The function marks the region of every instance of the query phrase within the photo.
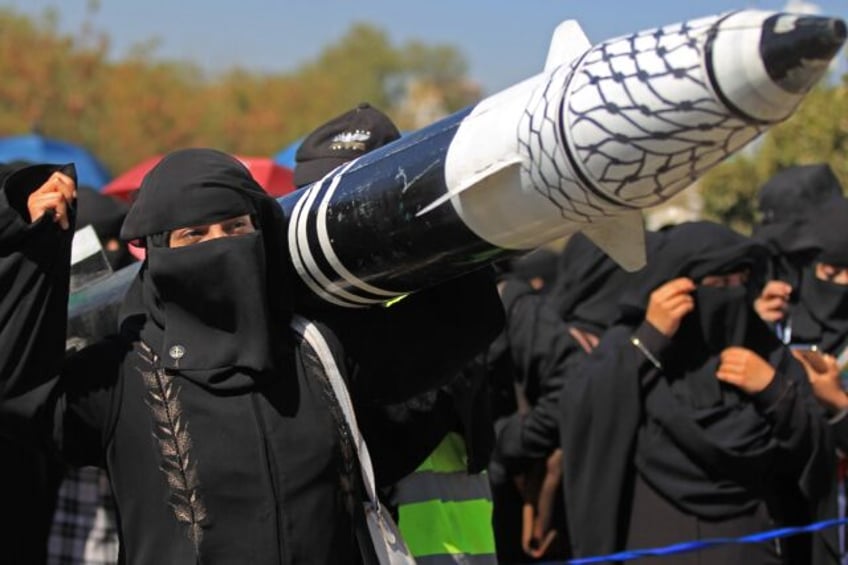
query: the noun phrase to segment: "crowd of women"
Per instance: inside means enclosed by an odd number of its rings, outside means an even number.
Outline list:
[[[9,512],[31,507],[47,482],[21,472],[33,452],[72,466],[102,468],[112,502],[122,563],[387,563],[415,557],[420,562],[518,563],[583,557],[711,538],[729,538],[838,517],[841,449],[848,446],[848,399],[841,380],[848,342],[848,202],[828,165],[797,166],[779,172],[760,192],[761,221],[750,238],[711,221],[689,222],[646,234],[647,267],[626,273],[579,233],[558,253],[542,250],[416,292],[388,307],[349,311],[297,303],[298,289],[279,234],[285,233],[281,210],[235,158],[209,148],[171,152],[146,176],[119,234],[145,248],[145,258],[122,303],[117,333],[71,353],[65,351],[70,257],[78,194],[72,166],[37,165],[4,169],[0,193],[0,435],[11,457],[2,482]],[[450,473],[485,478],[489,512],[457,517],[444,529],[416,521],[409,495],[437,470],[447,437],[458,437],[461,465]],[[663,562],[708,564],[836,564],[844,552],[838,527],[812,533],[679,555]],[[4,546],[13,563],[35,559],[11,540]],[[469,492],[435,497],[446,512]],[[396,544],[394,520],[411,544]]]

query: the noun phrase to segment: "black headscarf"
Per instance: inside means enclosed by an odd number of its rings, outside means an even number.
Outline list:
[[[848,286],[825,280],[818,279],[815,274],[815,263],[807,266],[803,272],[798,303],[791,312],[792,341],[798,343],[816,343],[825,351],[838,355],[848,339]],[[840,267],[848,267],[848,199],[837,199],[818,214],[815,225],[812,230],[818,251],[815,262],[821,262]]]
[[[0,183],[5,182],[6,179],[18,170],[35,164],[27,161],[26,161],[13,161],[9,162],[4,162],[0,163]]]
[[[796,287],[799,283],[801,270],[810,263],[816,244],[811,228],[818,222],[818,216],[834,202],[842,199],[842,187],[830,167],[826,164],[789,167],[776,173],[761,187],[758,197],[758,207],[762,217],[761,223],[754,226],[752,237],[768,247],[772,255],[772,278],[783,280]]]
[[[636,464],[645,480],[666,498],[686,511],[703,518],[723,519],[751,510],[768,487],[775,458],[781,456],[769,423],[756,409],[749,395],[733,386],[722,383],[716,377],[720,351],[729,346],[743,346],[755,352],[779,370],[787,363],[786,350],[752,309],[750,299],[754,292],[740,287],[717,288],[700,286],[694,291],[695,309],[684,318],[679,329],[662,355],[663,372],[646,391],[644,401],[645,418],[637,439]],[[680,224],[668,231],[665,244],[656,255],[640,285],[639,292],[625,299],[625,312],[634,325],[643,318],[650,291],[672,279],[686,275],[697,283],[705,276],[735,272],[747,267],[754,271],[768,255],[763,246],[723,226],[707,222]]]
[[[554,307],[562,319],[587,331],[601,333],[618,320],[620,314],[619,301],[622,293],[638,280],[643,270],[634,273],[626,271],[622,268],[582,233],[578,233],[571,237],[559,257],[557,278],[551,293],[551,299]],[[663,240],[663,232],[646,232],[646,252],[649,264]]]
[[[124,329],[140,328],[140,337],[158,354],[162,367],[176,370],[208,386],[233,387],[249,385],[253,376],[271,371],[278,363],[274,352],[284,350],[279,341],[291,311],[284,256],[285,230],[280,207],[256,182],[241,163],[227,154],[209,149],[185,149],[168,154],[145,176],[137,197],[126,218],[121,233],[124,240],[138,240],[147,246],[146,259],[126,298],[121,318]],[[250,213],[257,228],[255,233],[223,238],[178,248],[167,247],[168,233],[177,228],[208,224],[239,216]]]

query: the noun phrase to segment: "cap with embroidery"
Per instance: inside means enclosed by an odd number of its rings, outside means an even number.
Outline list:
[[[330,120],[317,128],[305,138],[297,150],[295,158],[294,181],[297,186],[303,186],[316,181],[340,165],[356,158],[399,138],[401,133],[387,115],[366,103],[361,103],[355,108]]]

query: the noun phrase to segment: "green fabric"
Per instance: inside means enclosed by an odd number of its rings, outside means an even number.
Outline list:
[[[481,498],[461,501],[436,499],[400,505],[398,525],[413,557],[448,554],[485,555],[496,553],[492,526],[492,503],[490,499]],[[449,474],[467,473],[466,461],[467,457],[464,440],[459,434],[450,433],[413,474],[428,473],[434,482],[431,490],[438,491],[440,474],[444,474],[446,479]]]
[[[488,500],[476,500],[460,502],[444,502],[437,500],[427,502],[403,505],[399,509],[399,527],[413,557],[444,554],[459,554],[474,555],[495,553],[495,543],[491,526],[492,514],[492,502]]]
[[[449,433],[436,448],[419,467],[416,472],[422,471],[447,472],[466,472],[466,465],[467,455],[463,438],[458,433]]]
[[[396,297],[390,299],[383,303],[382,306],[387,308],[399,302],[408,296],[410,295],[408,294],[403,294]]]

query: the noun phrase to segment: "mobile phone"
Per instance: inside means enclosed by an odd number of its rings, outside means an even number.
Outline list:
[[[840,373],[840,379],[844,390],[848,391],[848,348],[844,348],[840,353],[837,358],[837,363],[838,369]]]
[[[827,369],[823,354],[819,348],[815,345],[798,345],[792,346],[792,350],[799,355],[812,366],[815,371],[820,372],[825,372]]]
[[[844,373],[848,372],[848,346],[837,356],[837,364],[839,368],[840,372]]]

